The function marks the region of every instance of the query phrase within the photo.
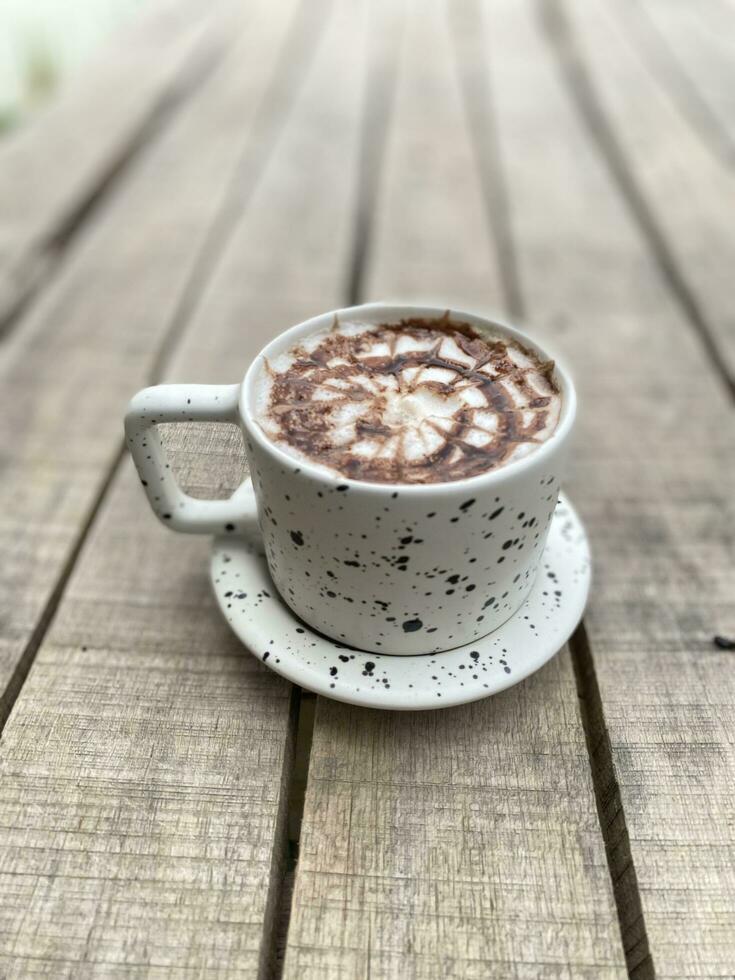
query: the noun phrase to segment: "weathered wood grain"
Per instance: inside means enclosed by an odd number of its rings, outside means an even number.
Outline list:
[[[165,133],[143,157],[110,203],[82,231],[61,273],[0,351],[0,378],[4,408],[0,422],[2,480],[0,486],[0,550],[4,557],[0,574],[2,633],[0,637],[0,725],[21,681],[46,611],[121,445],[121,417],[132,390],[148,382],[158,349],[176,328],[199,268],[207,259],[220,210],[231,206],[226,188],[239,168],[245,168],[242,194],[253,182],[272,134],[259,123],[259,108],[265,93],[277,74],[292,5],[250,4],[247,28],[241,42]],[[273,111],[271,125],[276,128],[283,112]]]
[[[711,636],[733,630],[735,471],[732,405],[660,269],[570,98],[566,77],[545,41],[536,4],[495,0],[487,5],[489,60],[524,301],[534,328],[551,336],[572,363],[582,399],[571,496],[584,515],[592,538],[596,577],[586,622],[615,769],[597,773],[602,790],[608,793],[617,779],[624,813],[616,812],[614,792],[603,799],[613,872],[639,891],[643,917],[624,936],[633,977],[728,977],[735,959],[735,837],[733,833],[735,696],[731,655],[714,649]],[[607,33],[590,52],[601,67],[614,43]],[[603,742],[604,729],[592,733]]]
[[[127,459],[101,508],[59,608],[2,736],[0,887],[0,973],[3,977],[214,976],[269,977],[284,842],[284,782],[290,770],[290,686],[265,669],[229,632],[215,607],[207,577],[208,540],[170,534],[153,518]],[[253,188],[231,188],[245,205],[240,220],[220,246],[225,250],[197,300],[188,328],[165,370],[166,380],[232,381],[273,332],[341,299],[351,243],[363,58],[362,3],[341,3],[326,23],[324,7],[310,9],[326,27],[288,121],[262,180]],[[193,473],[203,492],[220,482],[220,473]],[[187,452],[177,459],[187,485],[191,485]],[[190,428],[187,435],[191,452],[202,430]]]
[[[568,652],[563,653],[535,677],[497,698],[456,709],[416,714],[359,710],[318,698],[284,977],[288,978],[407,977],[417,980],[454,978],[625,977],[622,949]],[[503,300],[481,186],[465,118],[444,4],[421,2],[409,7],[396,99],[366,275],[367,297],[418,299],[498,311]]]
[[[714,154],[685,119],[654,76],[641,47],[633,44],[615,4],[555,0],[546,7],[567,13],[572,26],[570,44],[593,86],[582,85],[582,98],[616,173],[618,184],[623,187],[680,301],[713,349],[713,355],[721,363],[735,392],[735,315],[728,296],[731,273],[732,228],[727,204],[735,194],[735,171]],[[556,16],[556,26],[563,28],[566,18]]]
[[[105,184],[137,147],[150,122],[192,82],[193,78],[223,45],[232,16],[232,5],[223,2],[220,6],[159,1],[152,12],[120,30],[93,62],[63,87],[51,105],[0,142],[0,334],[11,315],[43,277],[55,257],[59,237],[65,236],[81,210],[97,197]]]

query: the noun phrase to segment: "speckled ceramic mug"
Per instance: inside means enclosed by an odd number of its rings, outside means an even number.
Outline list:
[[[138,392],[129,406],[125,425],[129,446],[153,511],[168,527],[185,532],[233,535],[259,526],[271,576],[283,599],[306,624],[334,639],[369,652],[400,655],[435,653],[465,644],[492,632],[519,609],[534,582],[557,497],[577,409],[573,381],[555,358],[554,378],[562,395],[561,417],[553,434],[531,454],[486,473],[454,482],[414,485],[371,483],[326,474],[321,467],[295,460],[266,436],[253,417],[253,382],[264,357],[272,358],[304,337],[325,328],[342,315],[378,324],[410,317],[439,318],[447,313],[442,309],[372,304],[324,314],[291,328],[272,341],[254,361],[240,385],[161,385]],[[156,430],[156,424],[191,420],[237,423],[244,432],[252,482],[225,501],[204,501],[187,496],[174,481]],[[518,330],[468,313],[452,311],[450,317],[497,336],[515,338],[547,360],[551,356]]]

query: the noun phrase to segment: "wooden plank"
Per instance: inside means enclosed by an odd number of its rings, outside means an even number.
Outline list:
[[[592,537],[596,577],[586,622],[602,703],[601,723],[593,734],[601,745],[609,738],[614,768],[599,772],[613,873],[635,893],[637,881],[641,919],[628,925],[624,937],[632,977],[728,977],[735,961],[735,841],[733,831],[735,696],[731,655],[714,649],[711,635],[733,631],[733,536],[735,460],[731,404],[649,248],[570,98],[567,78],[545,43],[534,3],[496,0],[487,6],[493,88],[524,298],[533,326],[554,336],[575,370],[582,408],[570,495],[583,514]],[[591,51],[601,66],[616,43],[608,32]],[[590,8],[585,2],[576,10],[580,20]]]
[[[367,257],[366,298],[446,304],[479,304],[484,312],[501,311],[504,301],[493,236],[487,226],[479,174],[468,132],[445,10],[434,0],[430,0],[425,20],[415,5],[407,11],[395,101],[386,148],[382,182],[375,203],[374,227]],[[427,60],[424,53],[436,47],[436,57]]]
[[[35,976],[270,977],[271,945],[284,851],[285,784],[290,766],[289,686],[243,649],[222,621],[210,591],[207,570],[208,540],[167,533],[151,515],[127,459],[101,509],[54,620],[3,734],[0,825],[4,828],[0,853],[0,975],[10,978]],[[164,373],[167,379],[232,381],[272,333],[319,308],[339,303],[351,239],[362,70],[362,5],[349,2],[336,8],[270,163],[202,296],[184,339]],[[190,485],[186,453],[178,461]],[[309,7],[322,23],[324,10]]]
[[[732,200],[735,190],[735,170],[722,162],[694,131],[656,80],[640,48],[632,44],[616,6],[595,0],[589,3],[564,0],[557,8],[569,11],[579,52],[594,87],[592,97],[599,109],[590,106],[590,115],[596,115],[598,134],[637,215],[682,303],[726,374],[735,392],[735,315],[729,299],[732,233],[726,201]]]
[[[691,123],[711,145],[712,151],[719,154],[727,166],[735,166],[735,109],[733,55],[735,51],[735,10],[724,0],[708,0],[695,4],[657,0],[644,0],[639,4],[621,4],[621,12],[627,15],[632,29],[658,65],[660,78]]]
[[[51,104],[36,117],[0,141],[0,329],[52,266],[61,238],[66,236],[80,213],[96,196],[137,147],[149,126],[223,45],[230,10],[223,4],[217,17],[211,4],[158,2],[150,14],[138,17],[129,27],[120,30],[97,57],[62,88]]]
[[[270,84],[294,79],[278,63],[293,6],[284,2],[277,9],[265,2],[250,5],[247,30],[233,53],[138,164],[108,207],[99,213],[80,236],[62,271],[0,353],[0,378],[5,406],[0,423],[3,477],[0,487],[0,552],[5,556],[0,573],[3,629],[0,638],[0,725],[23,677],[58,586],[121,446],[120,420],[131,391],[148,381],[157,352],[184,314],[189,292],[219,233],[221,213],[233,210],[227,187],[238,169],[243,169],[241,195],[251,186],[272,135],[257,113]],[[283,113],[273,113],[273,126]]]
[[[318,699],[284,976],[288,978],[390,977],[437,978],[625,977],[619,931],[595,804],[570,658],[565,651],[538,675],[501,696],[461,708],[415,714],[361,710]],[[410,7],[389,144],[366,280],[370,295],[433,300],[462,307],[499,308],[503,299],[480,183],[465,119],[444,4],[423,2]]]

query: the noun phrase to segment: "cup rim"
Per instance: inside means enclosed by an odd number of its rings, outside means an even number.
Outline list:
[[[254,358],[242,381],[239,400],[239,414],[248,434],[268,453],[292,471],[296,467],[317,481],[342,485],[383,495],[399,491],[401,495],[423,496],[470,491],[501,484],[540,464],[554,453],[570,434],[576,417],[577,397],[574,382],[563,360],[522,331],[500,319],[453,308],[383,302],[372,302],[328,311],[300,322],[277,335]],[[359,480],[336,473],[332,474],[327,468],[308,459],[292,456],[265,435],[249,408],[252,385],[263,359],[273,355],[299,338],[329,326],[336,317],[361,315],[369,315],[378,323],[410,317],[437,319],[446,316],[521,342],[543,357],[554,361],[555,376],[562,390],[562,405],[560,418],[556,428],[549,438],[532,453],[495,469],[457,480],[421,484],[393,483]],[[380,319],[374,318],[377,311],[381,311]]]

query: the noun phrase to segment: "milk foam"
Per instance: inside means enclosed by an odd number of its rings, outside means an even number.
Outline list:
[[[264,362],[255,382],[255,416],[267,437],[297,459],[308,459],[342,476],[378,482],[429,483],[460,479],[501,466],[529,454],[555,431],[561,411],[561,396],[553,379],[553,367],[510,338],[481,335],[467,325],[441,320],[406,320],[396,325],[378,325],[346,320],[302,339],[293,347]]]

